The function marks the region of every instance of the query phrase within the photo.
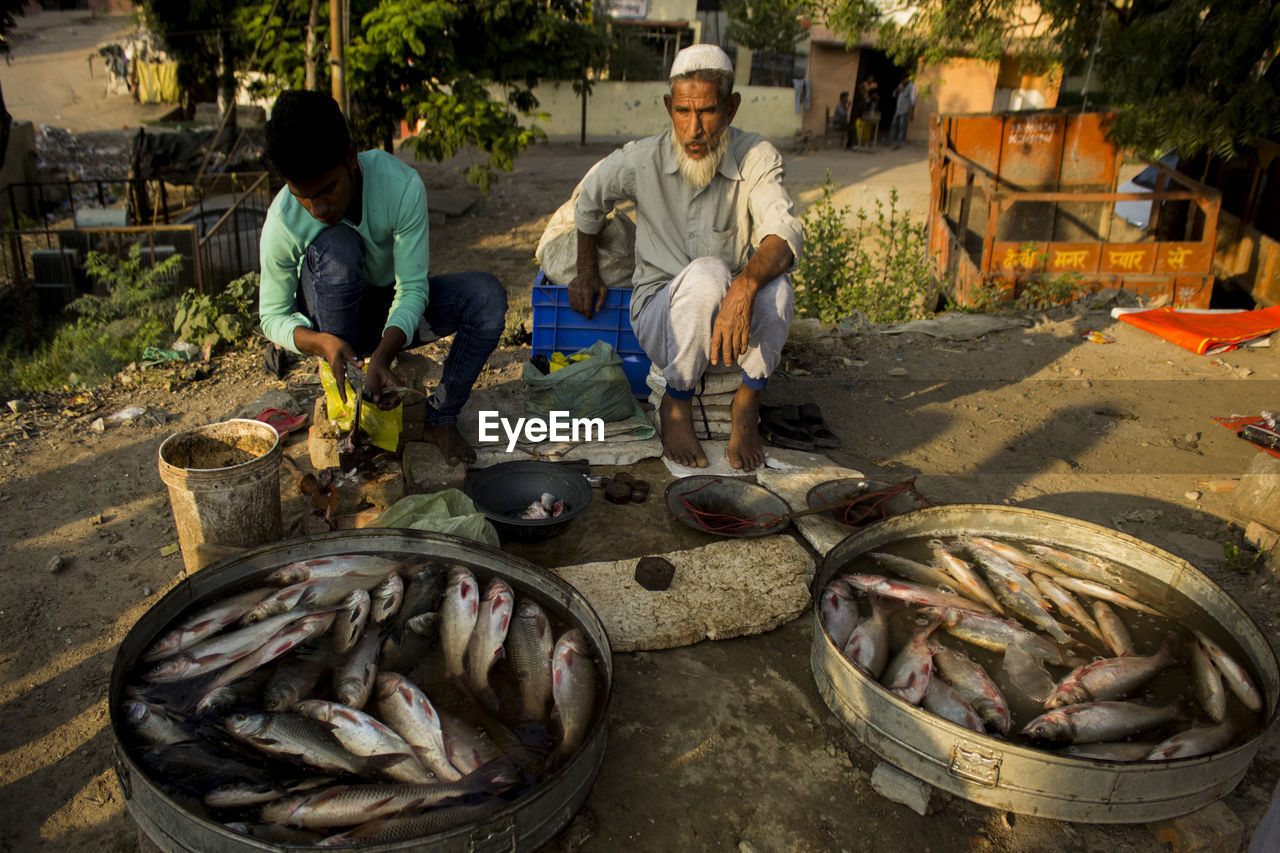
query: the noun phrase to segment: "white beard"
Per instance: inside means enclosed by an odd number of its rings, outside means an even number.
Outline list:
[[[703,189],[711,182],[727,149],[729,133],[726,128],[715,147],[708,149],[706,156],[696,160],[690,157],[673,133],[671,139],[680,175],[687,184],[696,189]]]

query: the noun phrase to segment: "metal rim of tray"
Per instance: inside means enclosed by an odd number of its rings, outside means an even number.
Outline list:
[[[1225,796],[1240,782],[1261,745],[1261,738],[1280,712],[1280,676],[1275,655],[1257,624],[1224,590],[1188,562],[1135,537],[1086,521],[1030,508],[977,504],[953,504],[929,507],[883,520],[853,533],[830,550],[813,579],[811,666],[817,687],[829,709],[867,746],[883,759],[937,787],[982,805],[1054,819],[1099,823],[1146,822],[1186,814]],[[1248,655],[1268,707],[1258,734],[1243,743],[1207,755],[1153,762],[1105,762],[1060,755],[972,731],[907,703],[851,665],[825,634],[819,619],[820,592],[831,578],[852,559],[887,543],[915,537],[956,535],[962,531],[1054,542],[1117,561],[1191,600],[1226,631],[1225,622],[1182,586],[1193,586],[1217,599],[1215,609],[1230,613],[1231,634]],[[1060,784],[1065,776],[1095,783],[1081,786],[1089,795],[1053,798],[1027,781],[1000,776],[1011,760],[1016,764],[1036,763],[1051,769]],[[1144,787],[1127,784],[1134,779],[1170,778],[1187,779],[1186,792],[1129,802],[1115,800],[1117,790]],[[847,717],[840,706],[855,689],[869,707],[865,719]],[[1168,580],[1132,565],[1133,556],[1143,556],[1170,569]],[[887,729],[896,719],[916,736],[910,740]],[[1060,535],[1050,538],[1042,529],[1051,525]],[[1204,770],[1230,770],[1216,778]],[[956,523],[971,515],[970,524]],[[981,518],[987,527],[971,523]],[[833,660],[831,673],[823,666]]]
[[[425,556],[454,560],[490,573],[501,573],[493,564],[498,563],[528,574],[514,584],[531,587],[561,608],[575,626],[584,628],[596,652],[595,662],[602,667],[605,686],[603,704],[577,753],[525,794],[480,822],[412,840],[364,845],[359,849],[377,852],[422,849],[533,850],[550,839],[566,825],[585,800],[602,763],[613,691],[612,650],[602,622],[584,596],[562,579],[541,567],[494,547],[452,535],[407,529],[361,529],[325,533],[280,541],[220,561],[187,576],[142,615],[127,633],[117,650],[109,682],[109,723],[113,736],[113,761],[118,783],[131,816],[154,841],[169,840],[176,846],[161,849],[244,850],[280,851],[283,846],[234,832],[172,802],[123,745],[119,735],[127,730],[121,717],[123,681],[147,646],[182,613],[213,596],[245,585],[248,580],[289,562],[334,553],[410,550],[408,542],[439,549]],[[208,835],[198,848],[190,848],[137,802],[144,799],[149,803],[157,800]],[[541,820],[531,817],[534,806],[550,802],[553,791],[564,795]]]

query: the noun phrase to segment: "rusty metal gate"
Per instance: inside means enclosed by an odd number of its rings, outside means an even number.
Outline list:
[[[1220,203],[1220,193],[1154,162],[1159,175],[1153,192],[1119,193],[1116,188],[1123,155],[1104,135],[1112,113],[1047,111],[934,117],[930,130],[931,207],[929,217],[929,248],[940,276],[950,284],[956,302],[964,307],[1013,300],[1031,283],[1059,279],[1078,293],[1121,287],[1151,301],[1183,307],[1208,307],[1214,279],[1212,267]],[[1151,216],[1139,229],[1115,214],[1117,202],[1150,202]]]

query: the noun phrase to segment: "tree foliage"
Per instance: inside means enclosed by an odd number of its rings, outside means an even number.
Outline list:
[[[808,17],[813,11],[814,3],[809,0],[728,0],[724,8],[730,18],[725,34],[730,41],[754,51],[765,53],[771,58],[772,84],[777,85],[777,62],[780,55],[793,52],[796,46],[808,33]]]
[[[1226,157],[1255,139],[1280,135],[1280,1],[1267,0],[1041,0],[1038,6],[1014,0],[931,0],[895,7],[883,0],[827,0],[827,25],[852,43],[867,31],[879,32],[879,44],[897,63],[934,62],[959,55],[991,60],[1016,54],[1029,69],[1055,62],[1068,69],[1089,74],[1092,92],[1103,91],[1106,101],[1122,112],[1111,130],[1116,142],[1150,153],[1176,148],[1186,156],[1207,149]]]

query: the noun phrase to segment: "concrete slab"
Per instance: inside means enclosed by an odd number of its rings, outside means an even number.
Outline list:
[[[807,508],[807,494],[814,486],[831,480],[847,478],[863,478],[863,474],[853,469],[832,465],[825,465],[816,467],[784,470],[767,468],[758,472],[756,478],[758,483],[782,496],[794,510]],[[792,524],[818,554],[823,555],[851,533],[853,529],[825,515],[814,515],[796,519]]]
[[[469,188],[450,188],[448,189],[431,189],[428,194],[428,211],[441,213],[451,217],[458,217],[464,214],[482,198],[480,191]]]
[[[814,570],[813,562],[804,546],[789,535],[724,541],[692,549],[662,554],[676,567],[672,585],[665,591],[647,591],[634,579],[638,559],[588,563],[557,568],[553,570],[585,596],[602,619],[615,652],[663,649],[694,644],[704,639],[720,639],[764,633],[786,623],[806,610],[810,601],[808,581]]]

